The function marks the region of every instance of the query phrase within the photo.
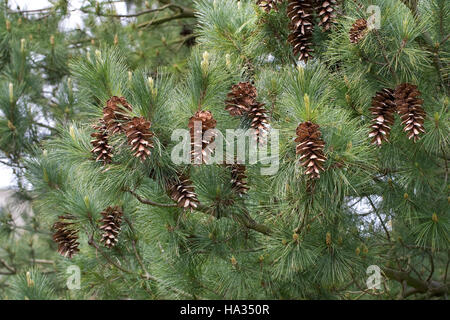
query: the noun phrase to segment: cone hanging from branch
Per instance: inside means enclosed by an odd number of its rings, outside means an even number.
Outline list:
[[[133,110],[131,106],[124,97],[113,96],[107,101],[106,105],[103,109],[103,119],[110,134],[123,133],[124,131],[124,123],[130,120],[129,112]]]
[[[365,19],[359,19],[355,21],[355,22],[352,26],[349,32],[349,38],[351,43],[357,43],[362,39],[364,38],[367,33],[368,29],[367,22]]]
[[[270,128],[268,113],[268,111],[264,108],[264,104],[256,102],[255,104],[251,106],[248,116],[251,120],[251,124],[250,125],[252,129],[253,129],[255,133],[255,137],[258,144],[264,144],[268,133]]]
[[[151,122],[147,120],[143,117],[133,117],[124,127],[125,132],[127,137],[128,143],[132,148],[133,153],[134,151],[134,156],[141,159],[141,161],[145,161],[147,157],[149,157],[154,146],[152,139],[154,134],[150,131]]]
[[[385,88],[380,91],[376,93],[375,97],[372,98],[371,108],[368,108],[373,116],[371,128],[369,135],[370,138],[372,138],[372,143],[381,146],[382,142],[384,141],[388,142],[388,140],[392,125],[394,124],[394,115],[396,108],[394,99],[393,90],[388,88]]]
[[[313,18],[313,12],[314,0],[289,0],[287,14],[290,20],[290,25],[289,27],[291,31],[288,37],[288,42],[293,46],[293,52],[295,56],[299,55],[298,59],[306,63],[312,56],[313,49],[311,48],[312,44]]]
[[[188,126],[190,130],[191,142],[191,159],[194,164],[198,164],[205,163],[210,156],[214,150],[213,146],[211,145],[215,139],[215,133],[205,134],[206,131],[213,129],[216,127],[217,122],[210,111],[203,111],[199,110],[189,120]]]
[[[55,231],[52,238],[58,245],[58,253],[65,257],[72,258],[73,255],[79,252],[78,245],[79,247],[78,236],[78,229],[73,221],[74,217],[70,215],[66,215],[62,216],[59,216],[57,222],[55,222],[52,228]]]
[[[102,237],[100,241],[108,248],[114,247],[118,241],[118,236],[120,232],[121,228],[122,219],[123,213],[121,208],[117,206],[112,207],[110,206],[100,213],[103,217],[101,220],[102,224],[99,229],[103,232]]]
[[[107,130],[106,125],[103,119],[100,119],[98,124],[94,125],[93,127],[96,131],[91,134],[91,138],[92,137],[96,139],[90,141],[94,148],[90,151],[95,155],[97,161],[103,162],[105,164],[111,163],[112,155],[113,157],[112,150],[112,146],[109,145],[108,140],[108,134]]]
[[[240,82],[240,83],[233,85],[231,91],[227,94],[226,106],[225,110],[229,111],[231,116],[241,116],[246,113],[250,111],[252,105],[256,103],[257,91],[256,87],[249,82]]]
[[[336,12],[337,1],[335,0],[317,0],[317,3],[316,10],[319,20],[319,21],[318,25],[321,26],[324,31],[330,30],[334,22],[335,22]]]
[[[178,180],[172,182],[169,186],[168,191],[171,199],[177,202],[178,207],[185,209],[185,210],[190,209],[191,211],[197,208],[199,202],[192,183],[190,179],[185,175],[180,175]]]
[[[418,98],[421,94],[416,85],[408,83],[404,83],[397,86],[394,94],[397,111],[401,118],[404,129],[403,129],[407,134],[408,138],[413,140],[415,142],[420,139],[420,134],[425,132],[423,125],[426,114],[422,106],[424,101],[423,99]]]
[[[247,183],[246,166],[242,164],[232,164],[227,166],[231,169],[231,180],[232,188],[236,193],[237,194],[242,197],[243,196],[248,192],[249,188],[247,185]]]
[[[321,138],[321,133],[318,125],[309,121],[307,121],[299,124],[296,130],[297,137],[294,141],[297,143],[296,150],[296,154],[301,156],[299,157],[300,165],[305,168],[305,174],[312,179],[320,178],[320,171],[324,171],[323,164],[326,160],[324,153],[324,148],[325,142]]]

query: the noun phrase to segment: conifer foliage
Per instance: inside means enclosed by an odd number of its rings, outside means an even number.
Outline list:
[[[23,227],[32,230],[42,221],[44,229],[54,225],[52,238],[45,229],[38,237],[46,237],[50,245],[35,247],[36,235],[24,236],[25,262],[33,258],[37,269],[58,273],[70,263],[66,258],[73,257],[83,272],[82,288],[69,296],[90,299],[445,299],[450,291],[447,281],[450,219],[448,213],[449,123],[448,60],[450,29],[444,18],[450,10],[449,0],[404,1],[400,0],[317,1],[309,0],[264,1],[244,0],[151,1],[156,10],[142,7],[140,0],[132,3],[133,17],[114,18],[105,8],[111,1],[101,1],[98,9],[104,30],[101,36],[90,39],[91,32],[71,33],[38,40],[32,48],[22,41],[35,24],[52,22],[23,18],[19,29],[18,15],[0,14],[0,65],[0,117],[0,160],[13,162],[27,184],[22,195],[31,202],[35,216]],[[52,74],[59,88],[47,87],[52,107],[36,111],[34,107],[44,94],[32,90],[42,79],[36,79],[37,70],[53,70],[52,61],[67,61],[59,55],[60,44],[80,41],[80,54],[73,54],[69,68],[57,68],[71,79]],[[5,248],[15,248],[15,241],[25,230],[10,235],[16,227],[7,211],[0,209],[0,273],[9,277],[20,271]],[[183,59],[166,66],[140,64],[154,54],[164,60],[163,47],[183,47],[192,34],[197,38]],[[183,25],[192,30],[174,43],[164,40],[160,54],[144,45],[171,29],[178,38]],[[368,267],[375,265],[381,269],[381,289],[367,290]],[[34,271],[16,281],[25,285],[40,282]],[[370,6],[378,6],[381,23],[371,25]],[[247,138],[248,129],[255,129],[259,143],[267,138],[267,144],[256,144]],[[47,114],[59,110],[55,128],[45,122]],[[169,29],[157,27],[169,18],[174,20]],[[51,44],[45,60],[35,59]],[[45,256],[42,247],[58,248]],[[59,292],[61,297],[68,297],[66,287]],[[49,259],[56,265],[41,263]]]

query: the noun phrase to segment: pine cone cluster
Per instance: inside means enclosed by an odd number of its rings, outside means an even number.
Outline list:
[[[103,231],[102,237],[100,241],[108,248],[114,247],[118,241],[118,235],[121,229],[122,218],[123,214],[122,210],[117,206],[112,207],[110,206],[100,213],[103,217],[101,220],[102,224],[99,229]]]
[[[146,120],[144,117],[135,117],[126,124],[124,128],[127,137],[128,143],[132,148],[133,153],[134,151],[134,156],[141,159],[141,161],[145,161],[147,157],[151,155],[151,149],[153,149],[154,145],[152,140],[153,134],[150,130],[151,122]]]
[[[103,109],[103,117],[94,128],[97,131],[90,135],[95,139],[91,141],[93,148],[91,152],[96,155],[96,161],[101,161],[105,164],[111,163],[112,155],[112,146],[109,145],[108,140],[110,136],[120,133],[126,133],[128,144],[132,147],[133,155],[138,158],[143,162],[149,157],[154,146],[152,139],[154,135],[150,130],[151,122],[142,117],[131,117],[129,113],[133,110],[131,106],[124,97],[113,96],[107,101],[106,105]]]
[[[215,139],[215,134],[213,133],[208,136],[205,132],[212,129],[216,127],[217,122],[210,111],[197,111],[189,120],[188,126],[190,130],[191,142],[191,159],[194,164],[198,164],[205,163],[210,156],[214,150],[212,144]]]
[[[407,83],[403,83],[396,87],[394,95],[398,113],[402,121],[403,129],[407,134],[408,138],[413,140],[415,142],[420,138],[419,134],[425,132],[423,125],[426,114],[422,106],[424,100],[417,97],[421,95],[421,94],[416,85],[414,85]]]
[[[364,38],[367,32],[367,21],[364,19],[359,19],[355,21],[355,22],[352,26],[349,32],[349,36],[351,44],[352,43],[357,43],[362,39]]]
[[[241,116],[246,113],[250,111],[251,106],[256,103],[257,91],[256,87],[249,82],[240,82],[240,83],[233,85],[231,91],[227,94],[226,106],[225,110],[229,112],[231,116]]]
[[[426,113],[422,106],[423,99],[418,98],[421,94],[416,85],[408,83],[404,83],[397,86],[395,90],[386,88],[376,93],[372,100],[372,107],[369,109],[373,116],[371,128],[369,135],[372,139],[372,143],[380,146],[384,140],[387,142],[391,128],[395,121],[394,116],[396,111],[400,116],[404,130],[407,134],[408,138],[416,142],[420,139],[420,134],[426,132],[423,126]]]
[[[184,175],[180,175],[179,180],[172,182],[169,186],[168,191],[171,199],[175,201],[180,208],[193,210],[196,209],[199,203],[197,196],[195,192],[194,187],[191,181],[188,177]]]
[[[231,91],[227,94],[226,106],[225,110],[229,111],[231,116],[239,116],[246,115],[250,120],[250,126],[255,132],[255,137],[258,143],[264,143],[264,138],[267,134],[270,126],[269,123],[268,111],[264,108],[264,104],[257,102],[257,90],[255,86],[249,82],[240,82],[240,83],[233,85]]]
[[[93,126],[96,131],[91,134],[91,138],[92,137],[96,139],[90,141],[94,148],[90,151],[96,156],[96,160],[107,164],[111,163],[112,155],[112,146],[109,145],[108,140],[108,134],[106,125],[103,119],[100,119],[98,124]]]
[[[337,2],[336,0],[317,0],[317,5],[316,10],[319,20],[318,26],[322,26],[323,31],[327,31],[330,30],[333,24],[336,17],[336,12],[335,14]]]
[[[296,154],[300,156],[299,160],[301,166],[305,167],[305,174],[309,176],[312,179],[316,179],[320,177],[320,171],[324,171],[323,164],[326,160],[324,153],[324,148],[325,142],[321,138],[321,133],[318,125],[310,121],[306,121],[299,124],[296,130],[297,137],[294,141],[297,143],[296,150]]]
[[[299,60],[306,62],[312,57],[311,52],[313,52],[312,45],[313,17],[314,0],[289,0],[287,14],[290,20],[290,27],[291,32],[288,37],[288,42],[292,45],[294,54],[295,56],[299,55]]]
[[[388,141],[388,140],[392,125],[394,124],[394,115],[396,108],[394,97],[394,93],[392,89],[386,88],[376,93],[375,97],[372,98],[371,108],[368,108],[373,116],[370,135],[368,136],[372,138],[372,143],[380,146],[383,141]]]
[[[129,112],[133,110],[131,106],[124,97],[113,96],[108,100],[106,105],[103,109],[103,119],[110,134],[122,133],[125,132],[124,127],[124,122],[129,121]]]
[[[231,179],[232,189],[240,196],[246,195],[249,189],[247,185],[247,183],[246,166],[242,164],[233,164],[228,166],[231,170]]]
[[[257,5],[265,10],[267,13],[271,11],[272,10],[278,11],[278,9],[277,5],[282,2],[284,1],[282,0],[257,0]]]
[[[54,223],[53,228],[54,232],[53,236],[53,240],[58,244],[58,253],[65,257],[72,258],[73,255],[79,252],[78,245],[79,247],[78,236],[78,230],[75,226],[75,223],[70,221],[74,221],[74,217],[70,215],[63,216],[59,216],[58,221]]]

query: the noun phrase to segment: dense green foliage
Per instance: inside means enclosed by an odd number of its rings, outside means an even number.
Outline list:
[[[68,298],[133,299],[191,298],[198,299],[383,299],[446,298],[448,290],[447,277],[449,261],[449,189],[448,179],[449,131],[448,95],[450,3],[444,0],[405,1],[395,0],[342,1],[336,25],[330,32],[314,31],[314,58],[306,64],[295,61],[287,41],[288,27],[285,2],[278,11],[264,12],[251,0],[197,0],[195,4],[198,38],[186,64],[181,70],[166,61],[160,66],[151,37],[133,46],[126,42],[141,39],[133,32],[135,25],[112,25],[108,20],[96,25],[100,43],[86,47],[68,49],[71,36],[55,35],[55,45],[39,46],[35,54],[19,30],[8,31],[0,20],[0,32],[5,35],[1,48],[5,62],[0,107],[1,150],[13,162],[25,167],[25,179],[31,186],[24,194],[31,199],[39,223],[49,228],[61,213],[74,215],[79,232],[81,252],[71,259],[54,257],[58,288],[48,289],[44,278],[34,268],[27,277],[36,278],[32,291],[25,275],[18,277],[4,296],[19,298],[51,298],[55,295]],[[174,129],[187,129],[189,118],[199,109],[212,111],[219,130],[248,128],[248,121],[230,117],[224,103],[232,84],[247,80],[254,81],[261,101],[269,111],[271,127],[280,131],[279,170],[275,175],[261,175],[260,170],[266,164],[247,165],[250,189],[247,196],[238,197],[231,187],[229,169],[222,165],[174,165],[170,156],[176,141],[170,140]],[[127,147],[124,134],[111,137],[114,154],[112,163],[104,166],[93,158],[90,136],[106,102],[113,95],[124,96],[133,107],[132,115],[150,120],[155,147],[147,161],[140,162]],[[392,129],[390,142],[378,147],[370,144],[369,129],[372,117],[368,109],[376,92],[385,87],[394,88],[403,81],[417,84],[424,100],[426,134],[416,143],[406,137],[399,118]],[[327,158],[324,171],[313,187],[300,166],[294,140],[298,123],[309,120],[320,125]],[[178,209],[167,193],[168,183],[178,172],[189,173],[201,204],[194,212]],[[117,246],[108,250],[100,244],[99,219],[104,208],[116,205],[123,207],[124,219]],[[23,71],[34,67],[26,56],[38,54],[62,63],[47,81],[57,84],[54,93],[59,102],[38,101],[44,86],[33,71]],[[381,29],[371,29],[359,44],[351,44],[347,33],[356,19],[370,17],[366,9],[371,3],[380,7]],[[34,104],[55,123],[52,136],[42,141],[30,108]],[[81,290],[64,290],[66,267],[77,264],[81,270]],[[367,290],[366,271],[369,265],[380,266],[383,277],[380,290]],[[133,55],[139,46],[153,59],[134,60]],[[54,12],[41,27],[49,27],[61,18]],[[74,50],[83,52],[66,64],[66,56]],[[8,82],[13,82],[15,93],[9,101]],[[120,35],[116,47],[113,42],[116,33]],[[26,77],[17,77],[21,69]]]

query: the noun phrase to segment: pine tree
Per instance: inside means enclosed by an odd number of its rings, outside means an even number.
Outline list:
[[[22,161],[37,217],[50,227],[60,216],[69,214],[77,235],[63,231],[69,226],[59,225],[58,244],[72,244],[63,248],[80,249],[71,259],[83,268],[83,286],[75,298],[94,298],[183,299],[445,299],[449,289],[446,282],[449,242],[448,192],[449,118],[448,78],[449,26],[447,19],[450,3],[444,0],[403,1],[399,0],[312,1],[199,0],[194,3],[198,25],[194,30],[196,45],[190,48],[187,63],[173,65],[136,69],[126,46],[121,47],[121,39],[74,58],[65,72],[71,76],[73,86],[65,91],[79,108],[36,148],[28,159]],[[29,122],[21,122],[26,114],[26,99],[15,99],[24,87],[14,83],[11,95],[8,83],[3,83],[1,131],[11,133],[1,137],[1,147],[13,158],[25,149],[13,148],[19,137],[28,138]],[[92,124],[106,115],[108,144],[115,150],[112,162],[103,166],[92,157]],[[258,145],[257,161],[236,159],[239,148],[254,156],[249,139],[239,143],[225,134],[227,129],[243,132],[251,128],[263,131],[268,143]],[[233,144],[235,151],[225,163],[192,161],[192,152],[179,151],[181,145],[198,147],[213,160]],[[382,288],[366,290],[367,268],[373,264],[381,268]],[[16,279],[22,289],[39,280],[34,274]],[[379,6],[381,20],[377,26],[367,9],[370,4]],[[54,261],[60,271],[72,261],[58,256]],[[13,261],[5,259],[4,273],[16,273]],[[104,248],[99,239],[110,240],[114,248]],[[216,129],[214,136],[202,136],[208,129]],[[177,1],[184,13],[188,2]],[[111,229],[101,231],[98,220]],[[191,139],[198,129],[201,140]],[[10,109],[10,97],[17,109]],[[9,32],[3,23],[2,32]]]

